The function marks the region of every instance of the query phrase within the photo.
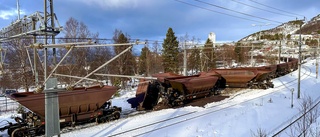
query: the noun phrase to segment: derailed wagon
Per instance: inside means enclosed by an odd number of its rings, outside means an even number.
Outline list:
[[[172,73],[160,73],[158,74],[152,75],[158,79],[156,80],[151,80],[146,83],[139,83],[136,97],[128,100],[128,102],[133,106],[131,107],[136,108],[139,110],[152,110],[155,106],[159,104],[172,107],[174,106],[181,105],[193,99],[200,98],[212,94],[217,94],[219,86],[218,82],[220,77],[210,75],[204,76],[204,74],[195,75],[191,76],[183,76]]]
[[[235,88],[245,88],[249,87],[249,85],[250,81],[254,79],[257,75],[257,71],[255,70],[236,69],[235,69],[215,69],[210,71],[214,71],[217,73],[221,75],[221,77],[225,79],[226,83],[226,87]]]
[[[164,104],[170,107],[183,104],[196,98],[202,98],[214,94],[220,94],[221,89],[228,88],[249,88],[262,89],[273,88],[274,86],[271,80],[274,78],[287,74],[292,71],[297,69],[298,64],[298,60],[293,58],[288,58],[286,63],[257,67],[238,68],[226,69],[213,69],[207,72],[202,72],[197,75],[189,76],[182,76],[177,74],[171,73],[162,73],[153,75],[157,80],[147,80],[144,82],[139,84],[137,92],[136,97],[129,99],[128,101],[132,106],[133,108],[137,108],[137,110],[149,110],[153,109],[160,104]],[[212,80],[207,80],[212,78]]]
[[[169,89],[160,93],[162,93],[160,97],[167,104],[171,106],[175,106],[184,104],[185,103],[190,100],[207,96],[210,94],[217,94],[218,90],[218,84],[216,84],[219,78],[220,77],[212,76],[208,76],[206,77],[189,77],[181,79],[179,79],[169,80],[170,84],[171,87],[167,88]]]
[[[67,126],[74,125],[81,122],[92,122],[90,121],[102,122],[120,118],[121,107],[117,107],[115,106],[111,107],[111,103],[107,101],[116,93],[117,89],[116,87],[108,86],[93,86],[95,87],[83,88],[76,88],[71,91],[58,92],[59,102],[59,113],[60,123],[61,127]],[[11,94],[9,97],[29,109],[30,111],[22,114],[22,118],[17,116],[14,120],[18,123],[9,123],[5,126],[0,128],[1,132],[2,131],[7,129],[7,134],[16,137],[32,136],[41,135],[45,133],[45,93],[24,92]]]

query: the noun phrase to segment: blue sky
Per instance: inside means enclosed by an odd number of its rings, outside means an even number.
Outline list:
[[[320,13],[320,0],[310,0],[306,1],[298,0],[201,0],[200,2],[195,0],[180,0],[181,2],[175,0],[54,0],[54,9],[60,23],[62,26],[71,16],[76,19],[85,23],[92,33],[99,32],[101,38],[112,38],[114,29],[119,29],[128,34],[134,39],[149,40],[163,40],[169,27],[173,28],[173,30],[178,37],[185,35],[187,32],[190,37],[198,38],[202,41],[206,40],[210,32],[215,32],[217,41],[236,41],[252,33],[262,30],[275,27],[281,23],[296,19],[302,19],[304,15],[308,20]],[[16,0],[0,0],[0,28],[7,26],[17,18],[16,7]],[[21,14],[28,15],[37,11],[43,11],[44,0],[20,0]],[[251,24],[265,24],[270,23],[272,25],[256,27]],[[226,10],[216,7],[217,5],[231,10]],[[257,2],[269,6],[268,7],[255,3]],[[182,2],[184,2],[197,6],[191,6]],[[64,35],[60,34],[58,37]],[[273,12],[263,11],[266,10]],[[206,2],[210,4],[202,3]],[[282,11],[275,9],[281,9]],[[241,12],[240,14],[235,12]],[[252,6],[257,8],[249,7]]]

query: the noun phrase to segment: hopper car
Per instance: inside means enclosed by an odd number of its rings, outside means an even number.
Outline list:
[[[59,113],[60,127],[73,126],[78,123],[93,122],[103,122],[120,118],[121,107],[111,106],[111,102],[107,101],[116,93],[117,89],[116,87],[108,86],[102,86],[98,85],[100,86],[96,86],[85,88],[84,87],[78,88],[74,88],[73,90],[69,90],[58,92],[59,102]],[[22,113],[22,117],[14,117],[16,123],[8,123],[5,127],[0,127],[0,131],[7,130],[8,135],[15,137],[34,136],[43,135],[45,132],[45,93],[26,92],[12,93],[8,97],[26,107],[30,111]]]
[[[129,99],[127,103],[130,103],[132,108],[136,108],[138,110],[150,110],[154,109],[156,105],[163,104],[172,107],[184,104],[194,99],[203,98],[207,96],[220,94],[221,90],[225,88],[247,88],[262,89],[273,88],[273,84],[271,80],[277,77],[285,75],[297,69],[298,67],[298,59],[292,58],[283,58],[282,60],[287,62],[275,65],[264,66],[256,67],[240,68],[224,69],[213,69],[207,72],[202,72],[197,75],[189,76],[182,76],[177,74],[171,73],[162,73],[151,75],[157,79],[155,80],[143,80],[143,82],[138,85],[138,89],[136,93],[136,97]]]

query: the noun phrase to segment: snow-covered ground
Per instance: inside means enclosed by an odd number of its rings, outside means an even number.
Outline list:
[[[63,137],[94,137],[117,136],[125,137],[132,136],[155,137],[248,137],[252,136],[260,129],[270,136],[284,127],[299,115],[300,102],[305,98],[309,96],[314,100],[320,98],[320,94],[319,90],[320,86],[319,81],[316,77],[316,69],[314,60],[310,60],[302,65],[301,74],[301,99],[297,99],[297,86],[298,70],[292,73],[282,77],[273,80],[274,88],[265,90],[249,89],[243,90],[231,97],[222,101],[208,104],[204,107],[194,107],[190,106],[176,109],[168,109],[144,113],[136,115],[123,115],[121,119],[107,123],[97,125],[90,127],[72,131],[61,135]],[[130,112],[134,114],[138,113],[125,101],[135,95],[135,89],[122,92],[121,96],[112,100],[114,106],[121,106],[124,114]],[[0,121],[10,119],[10,114],[1,114]],[[6,132],[0,132],[0,136],[7,137]],[[292,88],[294,92],[293,98],[291,92]],[[285,133],[280,136],[290,136]],[[293,108],[291,108],[291,102],[293,100]]]

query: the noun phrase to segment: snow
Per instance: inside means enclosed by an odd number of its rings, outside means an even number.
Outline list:
[[[315,60],[310,60],[301,66],[301,99],[297,99],[297,85],[298,71],[295,71],[285,76],[273,79],[274,87],[266,90],[254,89],[245,89],[230,97],[220,102],[210,103],[203,107],[194,107],[190,106],[174,109],[167,109],[158,111],[146,112],[138,112],[130,107],[126,100],[135,96],[135,88],[121,92],[121,96],[112,99],[113,105],[122,107],[124,115],[118,120],[88,127],[61,134],[62,137],[92,137],[117,136],[126,137],[130,136],[153,137],[249,137],[257,133],[257,130],[262,129],[270,136],[277,132],[289,124],[291,120],[299,116],[299,112],[300,102],[305,98],[309,96],[314,100],[320,99],[320,92],[317,91],[320,87],[319,81],[316,77],[316,73]],[[5,120],[10,120],[10,114],[1,114],[0,121]],[[6,132],[0,132],[0,136],[7,137]],[[318,128],[319,122],[313,124],[313,128]],[[293,108],[291,108],[291,102],[293,98]],[[290,136],[285,133],[280,136]],[[294,89],[292,99],[292,89]]]

